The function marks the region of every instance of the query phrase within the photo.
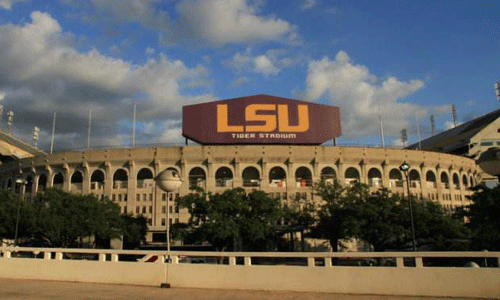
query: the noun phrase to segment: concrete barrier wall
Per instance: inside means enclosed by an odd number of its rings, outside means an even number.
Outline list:
[[[499,252],[425,253],[243,253],[179,252],[143,251],[88,250],[74,249],[15,248],[3,247],[0,262],[0,278],[33,279],[157,286],[163,283],[169,283],[172,287],[269,290],[363,294],[456,297],[500,298],[500,270],[498,266]],[[426,267],[422,259],[432,257],[464,257],[473,260],[486,260],[491,266],[479,268],[449,267]],[[332,257],[363,261],[369,258],[390,259],[396,261],[396,266],[331,266]],[[307,264],[299,265],[252,265],[252,260],[268,258],[302,259]],[[124,256],[134,255],[140,260],[123,262]],[[404,260],[415,259],[415,264],[411,267],[405,266]],[[206,263],[188,263],[190,261]],[[85,258],[93,260],[74,259]],[[220,264],[215,264],[218,258]]]

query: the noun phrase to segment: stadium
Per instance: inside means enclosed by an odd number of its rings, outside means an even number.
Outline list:
[[[21,194],[27,200],[48,188],[57,188],[73,193],[94,194],[100,197],[107,197],[119,205],[123,213],[145,216],[150,224],[146,242],[164,242],[166,225],[188,220],[188,212],[175,207],[175,198],[189,193],[191,187],[200,187],[209,192],[217,193],[229,188],[241,187],[247,190],[262,190],[287,205],[298,198],[316,202],[312,189],[313,182],[339,180],[342,184],[365,183],[375,190],[383,187],[402,195],[410,193],[418,198],[438,202],[448,211],[468,204],[469,188],[481,181],[482,173],[472,158],[440,152],[390,148],[324,146],[325,142],[340,136],[340,111],[336,107],[265,95],[257,95],[187,106],[183,107],[183,136],[197,144],[186,146],[92,149],[45,154],[2,133],[2,154],[3,162],[0,166],[0,186]],[[179,173],[183,183],[177,192],[166,193],[157,186],[155,178],[166,169],[174,169]],[[399,169],[404,162],[411,168],[405,173]],[[25,154],[16,157],[16,149]]]

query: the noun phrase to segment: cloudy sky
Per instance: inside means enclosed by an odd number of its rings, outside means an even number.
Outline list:
[[[0,102],[4,107],[1,128],[6,131],[6,111],[14,110],[14,135],[30,143],[34,125],[41,128],[40,147],[49,149],[53,113],[57,112],[55,149],[83,148],[87,146],[88,115],[92,108],[92,146],[131,146],[133,105],[137,105],[137,144],[166,143],[181,143],[181,109],[183,105],[257,94],[265,94],[335,105],[341,108],[343,136],[337,141],[341,144],[380,144],[378,118],[380,109],[383,118],[387,145],[399,146],[399,130],[407,128],[410,141],[417,141],[417,118],[422,138],[430,135],[429,115],[435,115],[437,131],[452,127],[451,104],[457,106],[459,123],[499,108],[492,85],[500,79],[500,5],[495,1],[410,1],[244,0],[0,0]]]

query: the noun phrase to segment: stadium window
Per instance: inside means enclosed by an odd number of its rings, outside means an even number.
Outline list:
[[[170,217],[169,221],[169,225],[172,226],[172,219]]]
[[[140,212],[140,207],[136,207],[136,214],[139,214]]]
[[[173,207],[171,206],[169,206],[169,213],[173,213]]]
[[[149,201],[153,201],[153,195],[151,192],[149,195]]]
[[[120,202],[122,199],[122,195],[120,194],[118,194],[118,201]]]
[[[175,220],[176,225],[178,222],[179,224],[179,219],[177,217]]]
[[[152,213],[153,211],[153,210],[152,206],[149,206],[149,213]]]
[[[140,201],[140,194],[136,194],[136,201]]]
[[[162,213],[166,213],[166,207],[164,206],[162,206]]]
[[[147,200],[147,195],[145,194],[144,193],[142,198],[144,202],[145,201]]]
[[[146,206],[142,207],[142,213],[145,214],[146,212],[146,207],[144,207]]]
[[[179,213],[179,207],[177,204],[175,208],[175,213]]]
[[[166,220],[167,219],[163,218],[161,220],[161,225],[164,226],[165,226],[166,222]]]
[[[162,193],[162,201],[166,201],[166,193]]]
[[[152,219],[148,219],[148,223],[151,227],[152,223]]]
[[[116,196],[114,193],[112,196],[112,201],[115,202],[116,200]]]
[[[123,195],[123,200],[126,201],[128,200],[128,195],[126,194]]]
[[[127,207],[125,206],[123,210],[123,213],[126,214],[127,212]]]

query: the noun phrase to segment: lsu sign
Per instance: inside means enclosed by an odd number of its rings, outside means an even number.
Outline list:
[[[310,144],[317,145],[341,135],[339,108],[337,107],[265,95],[258,95],[187,106],[183,106],[183,136],[201,144]]]

